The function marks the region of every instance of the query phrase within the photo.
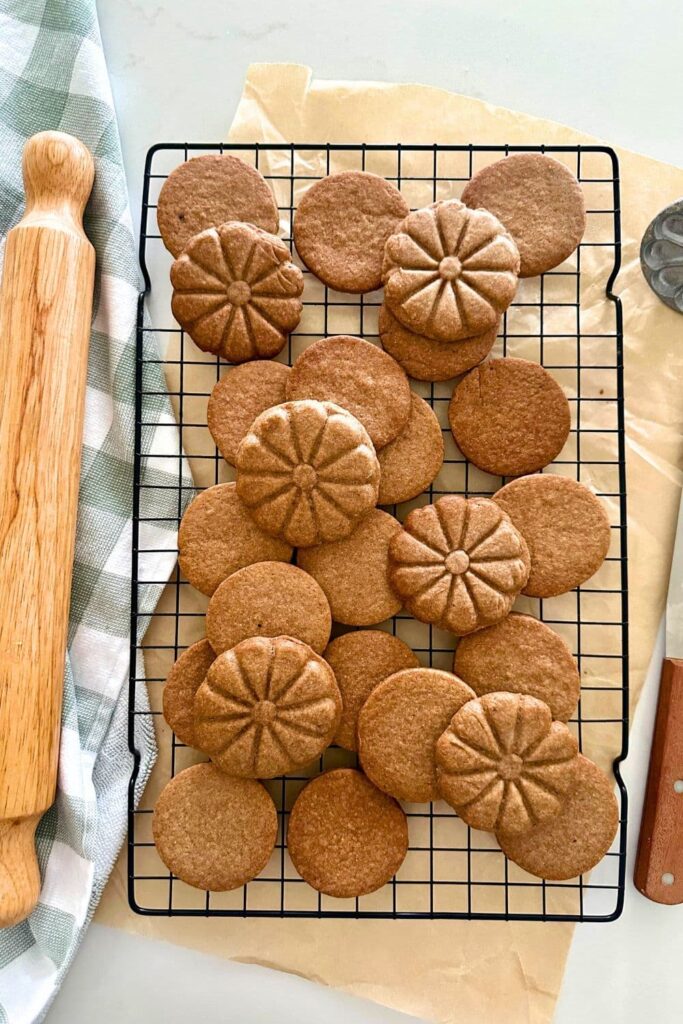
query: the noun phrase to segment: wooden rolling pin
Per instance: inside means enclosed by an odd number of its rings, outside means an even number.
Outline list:
[[[24,920],[38,899],[41,884],[33,837],[40,817],[55,799],[60,721],[79,482],[83,413],[96,255],[83,230],[82,215],[95,177],[91,154],[78,140],[60,132],[43,132],[28,140],[22,157],[27,212],[7,237],[0,305],[0,927]]]

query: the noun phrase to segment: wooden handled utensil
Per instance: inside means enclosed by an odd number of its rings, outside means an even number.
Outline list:
[[[41,814],[55,801],[60,719],[79,482],[83,413],[96,253],[83,231],[82,214],[93,184],[94,166],[90,153],[76,138],[57,132],[43,132],[28,140],[22,157],[27,212],[7,236],[0,307],[0,926],[9,926],[24,919],[37,902],[41,885],[33,837]]]

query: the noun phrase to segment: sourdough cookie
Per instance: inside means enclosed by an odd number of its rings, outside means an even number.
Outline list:
[[[559,813],[549,820],[540,823],[526,833],[513,835],[498,830],[496,837],[505,855],[525,871],[544,879],[560,881],[576,877],[592,869],[607,853],[615,837],[619,822],[619,812],[612,781],[588,758],[579,754],[577,778]]]
[[[435,754],[435,744],[461,706],[476,696],[468,686],[450,673],[429,668],[415,668],[400,671],[380,682],[372,691],[360,711],[357,731],[359,759],[364,771],[375,785],[395,798],[412,802],[424,802],[438,799]]]
[[[570,591],[587,580],[599,569],[607,554],[610,543],[610,524],[602,502],[588,488],[573,479],[547,474],[519,478],[507,484],[494,495],[494,500],[508,515],[527,543],[531,560],[531,571],[522,592],[533,597],[551,597]]]
[[[408,849],[408,830],[406,816],[396,801],[379,790],[360,771],[344,768],[327,772],[309,782],[296,799],[289,818],[287,833],[287,847],[295,868],[306,882],[319,892],[342,898],[358,897],[374,891],[389,881],[401,866]]]
[[[551,157],[536,153],[513,154],[484,168],[474,176],[464,189],[461,200],[470,208],[485,208],[501,221],[517,244],[521,257],[520,276],[527,277],[543,273],[564,261],[579,244],[584,234],[586,221],[585,201],[581,187],[575,177],[563,164]]]
[[[365,429],[352,414],[330,402],[302,400],[288,402],[267,410],[259,415],[240,444],[237,455],[237,492],[258,525],[269,534],[282,537],[294,546],[303,547],[333,541],[348,535],[377,502],[380,470],[374,447]]]
[[[207,408],[207,426],[224,460],[235,466],[238,446],[257,416],[266,410],[285,401],[285,382],[290,371],[288,366],[271,360],[259,360],[234,367],[217,382],[212,391]]]
[[[568,793],[576,782],[578,770],[578,743],[565,724],[553,721],[549,707],[534,697],[497,691],[469,702],[459,709],[436,745],[437,782],[440,794],[469,826],[487,831],[504,830],[509,836],[525,832],[559,813]]]
[[[462,638],[456,649],[453,671],[467,683],[479,697],[496,690],[527,694],[544,702],[549,706],[554,719],[567,722],[576,709],[580,691],[580,676],[570,649],[565,640],[544,623],[529,615],[513,613],[495,625]]]
[[[180,524],[178,535],[179,565],[182,573],[196,589],[210,596],[221,582],[237,570],[260,561],[290,561],[293,548],[283,540],[271,536],[259,527],[237,495],[235,482],[214,485],[200,493],[189,505]]]
[[[314,183],[303,195],[295,215],[293,232],[296,249],[305,265],[326,285],[341,292],[362,293],[380,288],[384,247],[387,239],[409,212],[408,204],[394,185],[375,174],[358,171],[346,171],[330,175]]]
[[[232,648],[245,639],[257,636],[264,637],[289,636],[302,641],[320,654],[328,644],[331,628],[331,617],[328,601],[317,582],[296,566],[272,561],[248,566],[231,575],[218,587],[210,601],[206,615],[206,636],[217,654]]]
[[[441,342],[416,333],[403,326],[384,302],[379,311],[379,332],[382,346],[402,367],[409,376],[417,380],[434,382],[448,380],[460,375],[480,363],[488,355],[496,341],[499,323],[482,334],[453,343]]]
[[[277,355],[284,346],[288,333],[298,325],[302,309],[303,274],[291,261],[289,249],[283,241],[250,224],[230,222],[206,230],[192,237],[171,268],[171,282],[173,286],[172,309],[174,316],[200,349],[217,354],[227,360],[236,363]]]
[[[350,536],[336,542],[298,550],[296,563],[319,584],[329,601],[333,619],[342,624],[358,626],[375,625],[396,614],[400,610],[401,602],[390,586],[387,577],[389,543],[401,529],[401,525],[392,515],[375,508],[363,519]]]
[[[319,340],[307,347],[294,363],[286,387],[288,400],[313,399],[333,402],[347,410],[363,424],[377,450],[389,443],[405,428],[410,414],[410,389],[406,375],[398,363],[378,347],[360,338],[342,335]]]
[[[449,494],[435,503],[411,511],[400,530],[392,537],[389,549],[389,582],[415,619],[435,624],[458,635],[463,635],[493,624],[507,616],[529,573],[529,554],[523,538],[507,516],[491,500],[484,498],[469,499]]]
[[[202,763],[187,768],[170,780],[158,798],[154,811],[152,825],[154,842],[161,858],[172,873],[192,887],[214,891],[234,890],[247,883],[264,869],[273,851],[277,834],[277,813],[273,801],[262,784],[254,780],[229,777],[212,764]]]
[[[162,699],[163,714],[166,721],[180,741],[189,746],[197,746],[194,730],[193,702],[196,693],[206,676],[209,669],[217,657],[207,639],[202,639],[183,651],[172,667],[165,682]]]
[[[383,630],[357,630],[339,636],[329,644],[323,655],[333,670],[342,696],[343,706],[342,714],[334,740],[340,746],[352,751],[357,749],[356,732],[358,715],[363,704],[376,685],[384,679],[403,669],[419,667],[419,659],[405,643],[397,637]]]
[[[405,428],[397,438],[382,448],[378,454],[381,475],[379,486],[378,503],[385,505],[403,502],[419,495],[430,485],[441,469],[444,456],[444,445],[441,427],[431,406],[415,393],[411,391],[411,413]]]
[[[397,318],[412,331],[443,342],[452,342],[480,334],[494,327],[513,299],[517,285],[519,254],[511,237],[493,215],[483,210],[470,210],[457,199],[439,201],[409,215],[387,242],[383,267],[385,301]]]
[[[181,252],[193,236],[211,227],[215,227],[229,221],[246,221],[272,233],[277,233],[279,218],[274,196],[262,175],[239,158],[229,155],[204,155],[192,159],[180,165],[171,172],[160,191],[157,208],[157,222],[165,246],[175,257]]]
[[[455,388],[449,407],[449,421],[455,441],[468,460],[486,472],[501,476],[519,476],[534,472],[552,462],[563,448],[570,431],[570,409],[566,396],[557,381],[539,364],[521,359],[508,357],[489,361],[473,369]]]
[[[289,637],[280,636],[275,638],[257,637],[248,638],[217,658],[197,691],[194,702],[194,731],[199,745],[223,771],[232,776],[270,778],[301,768],[317,758],[331,742],[340,720],[342,701],[331,667],[306,644]]]

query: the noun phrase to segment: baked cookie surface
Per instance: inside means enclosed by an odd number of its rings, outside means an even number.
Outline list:
[[[202,639],[183,651],[170,670],[165,683],[162,697],[164,718],[181,742],[190,746],[196,746],[193,705],[195,695],[216,657],[212,647],[206,639]]]
[[[410,330],[395,317],[387,305],[383,302],[379,315],[379,333],[383,349],[396,360],[410,377],[423,381],[438,381],[449,380],[465,372],[480,363],[490,352],[496,341],[499,323],[480,335],[462,339],[456,344],[438,341]]]
[[[384,505],[400,503],[415,497],[427,489],[441,469],[444,456],[444,441],[441,427],[431,406],[415,393],[411,391],[411,412],[405,428],[395,439],[379,451],[380,477],[378,503]]]
[[[207,422],[208,428],[223,458],[234,467],[239,445],[257,416],[264,411],[285,401],[285,384],[289,371],[289,367],[273,360],[257,360],[232,367],[213,387],[207,406]]]

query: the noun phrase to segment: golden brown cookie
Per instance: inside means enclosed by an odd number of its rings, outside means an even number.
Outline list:
[[[409,211],[408,204],[394,185],[375,174],[358,171],[346,171],[330,175],[314,183],[303,195],[295,215],[293,231],[296,248],[303,262],[323,283],[339,291],[357,293],[372,291],[380,287],[385,242]]]
[[[519,254],[513,240],[496,218],[484,210],[470,210],[457,199],[441,201],[410,214],[387,241],[383,269],[385,301],[397,318],[412,331],[443,342],[452,342],[480,334],[494,327],[513,299],[517,285]]]
[[[543,273],[558,265],[572,253],[583,237],[586,221],[585,202],[582,190],[576,178],[562,163],[549,156],[535,153],[513,154],[484,168],[473,177],[462,192],[462,199],[468,207],[482,207],[494,214],[505,226],[516,243],[521,257],[520,276],[527,277]]]
[[[279,218],[274,196],[260,172],[235,156],[215,154],[195,157],[180,165],[171,172],[160,191],[157,208],[157,223],[165,245],[175,257],[184,249],[191,237],[206,229],[231,221],[247,221],[271,233],[277,233]]]
[[[539,364],[521,359],[508,357],[485,362],[468,373],[455,389],[449,407],[449,421],[455,441],[467,459],[486,472],[502,476],[518,476],[534,472],[552,462],[563,448],[570,431],[570,409],[566,396],[557,381]]]
[[[529,695],[495,692],[469,702],[459,709],[436,745],[437,782],[440,794],[456,811],[461,819],[472,827],[488,831],[504,830],[509,835],[525,832],[559,813],[568,793],[576,782],[578,767],[578,742],[564,723],[553,721],[550,709],[546,704]]]
[[[190,746],[197,746],[194,730],[194,718],[193,705],[195,694],[204,680],[210,667],[216,659],[216,655],[208,640],[202,639],[183,651],[170,670],[163,691],[163,713],[166,721],[181,742]]]
[[[458,635],[463,635],[497,622],[508,614],[529,573],[529,555],[523,537],[492,500],[484,498],[469,499],[449,494],[428,505],[411,511],[389,545],[389,582],[411,614],[421,621],[435,624]]]
[[[380,471],[374,447],[365,429],[353,415],[331,402],[303,400],[287,402],[259,414],[240,444],[237,455],[237,492],[258,525],[270,534],[282,537],[294,546],[303,547],[335,540],[348,535],[377,502]]]
[[[379,311],[379,332],[382,346],[402,367],[410,377],[423,381],[441,381],[451,379],[465,372],[485,359],[495,344],[499,327],[498,323],[482,334],[460,340],[457,344],[438,341],[416,333],[401,324],[384,302]]]
[[[358,338],[342,335],[319,340],[307,347],[294,363],[286,388],[288,400],[313,399],[333,402],[350,412],[364,425],[377,450],[392,441],[405,428],[410,412],[410,389],[406,375],[398,363],[378,347]]]
[[[360,709],[374,687],[385,678],[403,669],[419,667],[419,659],[405,643],[397,637],[383,630],[357,630],[339,636],[329,644],[323,655],[332,668],[342,696],[343,706],[342,715],[334,740],[340,746],[352,751],[357,749],[356,732],[357,720]]]
[[[612,782],[589,758],[579,755],[577,779],[560,812],[550,820],[542,822],[524,834],[512,835],[499,830],[497,838],[505,855],[525,871],[544,879],[561,881],[576,877],[592,869],[607,853],[615,837],[619,822],[619,813]]]
[[[394,615],[400,610],[401,602],[389,585],[387,576],[389,543],[402,527],[392,515],[375,508],[363,519],[350,536],[338,541],[297,551],[297,564],[318,582],[328,599],[334,621],[348,625],[362,626],[378,624]]]
[[[419,495],[430,485],[441,469],[444,455],[444,445],[441,427],[431,406],[416,394],[411,391],[411,413],[405,428],[398,437],[380,450],[378,457],[381,473],[377,503],[385,505],[403,502]]]
[[[461,706],[475,697],[474,693],[464,682],[447,672],[422,667],[400,671],[380,682],[372,691],[360,711],[357,730],[359,760],[368,777],[381,789],[398,799],[414,802],[424,802],[438,799],[435,756],[435,744]]]
[[[222,581],[239,569],[260,561],[290,561],[293,548],[282,539],[272,537],[258,526],[237,494],[235,482],[214,485],[200,493],[189,505],[180,524],[178,535],[179,565],[182,573],[193,586],[204,594],[211,595]]]
[[[301,768],[317,758],[332,741],[340,719],[342,700],[331,667],[306,644],[289,637],[281,636],[273,638],[250,637],[217,657],[197,691],[194,702],[194,731],[199,745],[223,771],[231,776],[270,778]]]
[[[308,884],[322,893],[341,898],[357,897],[374,891],[389,881],[401,866],[408,848],[408,830],[406,816],[396,801],[377,789],[360,771],[346,768],[327,772],[309,782],[296,799],[289,818],[287,833],[287,847],[295,868]]]
[[[231,368],[214,386],[207,407],[207,426],[222,456],[229,463],[235,466],[237,450],[241,441],[258,415],[273,406],[279,405],[285,401],[285,382],[290,371],[288,366],[272,360],[258,360]]]
[[[160,857],[172,873],[190,886],[213,891],[234,890],[247,883],[262,871],[272,854],[277,834],[277,813],[273,801],[262,784],[252,779],[232,778],[212,764],[202,763],[187,768],[170,780],[158,798],[153,815],[153,838]]]
[[[533,597],[551,597],[571,590],[588,579],[599,569],[609,549],[611,532],[608,517],[601,501],[584,485],[572,479],[549,474],[539,474],[511,481],[494,495],[494,499],[508,515],[528,544],[531,561],[531,571],[522,592]]]
[[[210,601],[206,615],[207,638],[217,654],[232,648],[245,639],[257,636],[265,637],[290,636],[302,641],[319,653],[324,650],[329,640],[331,625],[330,608],[325,595],[316,581],[296,566],[277,562],[263,562],[243,568],[230,576],[218,587]]]
[[[453,671],[467,683],[480,696],[497,690],[528,694],[545,702],[550,708],[554,719],[567,722],[576,709],[580,691],[580,676],[568,644],[547,625],[529,615],[513,613],[495,625],[462,638],[456,649]]]
[[[284,345],[288,334],[298,324],[302,309],[303,274],[292,262],[288,247],[282,240],[250,224],[230,222],[206,230],[192,237],[171,267],[171,282],[173,286],[172,309],[174,316],[200,349],[217,354],[234,363],[278,355]]]

